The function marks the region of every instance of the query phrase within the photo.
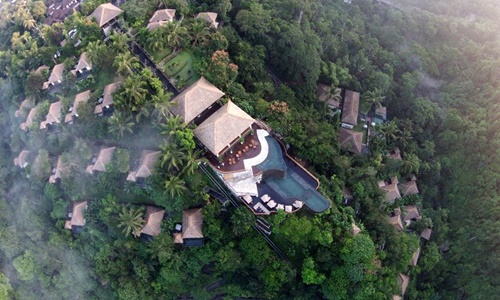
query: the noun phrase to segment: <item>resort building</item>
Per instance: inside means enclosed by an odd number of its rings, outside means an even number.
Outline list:
[[[397,281],[402,297],[404,297],[404,295],[408,286],[409,282],[409,278],[407,275],[400,273],[399,273],[397,277]]]
[[[166,23],[171,22],[172,22],[175,17],[175,14],[176,10],[174,9],[160,9],[162,10],[157,10],[150,19],[147,26],[148,31],[151,31],[161,26]]]
[[[359,102],[360,94],[357,92],[346,90],[345,92],[343,106],[342,105],[341,126],[343,127],[351,129],[356,126],[358,122]]]
[[[26,121],[20,124],[20,128],[25,131],[29,129],[32,125],[38,110],[38,106],[34,106],[30,111],[26,119]]]
[[[113,110],[113,95],[116,91],[121,85],[121,82],[114,82],[104,87],[103,94],[98,100],[98,106],[97,104],[94,110],[94,113],[100,116],[112,114]]]
[[[106,172],[106,167],[111,161],[113,157],[116,147],[110,147],[106,148],[102,148],[99,153],[98,156],[92,159],[93,164],[88,166],[86,170],[86,172],[90,174],[95,174],[97,170],[97,172]]]
[[[57,101],[57,102],[51,104],[49,108],[49,111],[46,117],[46,120],[40,123],[40,129],[50,129],[54,126],[60,123],[61,115],[62,102],[61,101]]]
[[[330,110],[337,110],[340,106],[338,99],[341,99],[341,89],[336,87],[334,91],[333,92],[333,87],[322,84],[318,84],[316,91],[316,95],[319,101],[324,102]]]
[[[139,165],[135,171],[130,171],[127,177],[127,180],[139,183],[143,183],[144,179],[152,175],[155,166],[162,152],[160,151],[143,150],[140,160]]]
[[[360,132],[344,128],[339,128],[339,140],[341,148],[347,151],[357,154],[364,154],[366,147],[363,143],[363,132]]]
[[[173,104],[170,111],[175,115],[180,116],[185,124],[192,122],[199,125],[203,119],[214,111],[213,108],[218,100],[225,94],[204,78],[202,76],[200,79],[183,91],[172,100]]]
[[[55,167],[52,171],[52,175],[49,178],[49,183],[55,184],[56,183],[61,180],[61,173],[63,172],[64,166],[62,156],[61,154],[58,158],[57,163]]]
[[[65,224],[65,229],[67,229],[71,230],[75,234],[81,233],[83,231],[83,227],[86,223],[84,216],[85,211],[88,207],[88,205],[87,201],[80,201],[78,202],[74,202],[72,205],[72,209],[70,213],[68,213],[68,219]]]
[[[18,110],[16,110],[14,114],[16,118],[26,117],[29,112],[33,107],[35,103],[35,101],[31,98],[26,98],[26,99],[22,101]]]
[[[182,244],[185,246],[204,246],[204,236],[202,231],[203,223],[203,217],[201,208],[197,208],[193,209],[188,209],[183,211],[182,226],[180,232],[174,232],[174,243],[178,244]]]
[[[63,76],[65,67],[62,63],[54,66],[48,79],[45,83],[44,81],[42,88],[51,90],[52,88],[53,87],[61,84],[63,80]]]
[[[26,150],[22,150],[19,154],[14,160],[14,165],[18,166],[19,168],[23,169],[27,167],[29,163],[29,157],[31,153],[30,151]]]
[[[81,79],[88,75],[92,69],[92,65],[87,53],[88,52],[83,52],[80,56],[80,57],[76,66],[76,67],[70,72],[78,78],[76,79]]]
[[[404,219],[403,219],[406,225],[407,226],[408,226],[414,221],[421,220],[422,218],[417,207],[414,205],[408,205],[403,207],[403,209],[405,213]]]
[[[209,23],[209,28],[212,29],[217,29],[219,24],[216,20],[217,18],[217,13],[211,12],[200,12],[202,13],[198,13],[195,17],[195,19],[201,19]]]
[[[428,241],[430,240],[432,232],[432,229],[431,228],[427,228],[425,229],[421,232],[420,237]]]
[[[71,15],[76,11],[80,10],[80,4],[81,0],[45,0],[46,12],[46,17],[43,23],[49,25],[56,23],[60,23],[64,22],[67,17]]]
[[[412,176],[411,180],[404,183],[400,183],[399,186],[400,191],[403,197],[405,196],[418,194],[419,192],[416,182],[416,177]]]
[[[83,103],[87,103],[90,98],[91,93],[90,90],[88,90],[83,92],[76,95],[74,99],[73,105],[69,108],[69,112],[65,117],[65,123],[73,124],[73,123],[78,116],[77,109],[79,105]]]
[[[378,185],[381,190],[385,192],[386,196],[385,197],[385,201],[390,203],[394,203],[396,199],[402,198],[400,192],[398,188],[398,181],[397,177],[393,177],[391,180],[379,181]]]
[[[141,229],[140,234],[141,239],[148,241],[152,240],[156,236],[160,234],[161,227],[161,223],[165,214],[165,210],[152,206],[147,206],[145,218],[145,226]]]
[[[88,16],[88,19],[96,21],[98,25],[103,31],[106,36],[111,32],[111,25],[118,19],[116,18],[124,12],[119,8],[110,3],[106,3],[98,6],[92,14]]]
[[[388,152],[387,156],[389,159],[398,160],[402,160],[401,153],[399,149],[400,148],[394,148]]]
[[[416,251],[414,253],[409,264],[410,266],[415,267],[417,265],[419,257],[421,252],[421,248],[419,246]]]

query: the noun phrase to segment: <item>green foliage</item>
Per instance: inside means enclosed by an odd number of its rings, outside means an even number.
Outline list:
[[[35,259],[31,251],[27,250],[26,250],[23,255],[20,256],[13,260],[13,264],[17,271],[19,275],[19,278],[24,281],[32,281],[35,277],[35,272],[36,264]]]

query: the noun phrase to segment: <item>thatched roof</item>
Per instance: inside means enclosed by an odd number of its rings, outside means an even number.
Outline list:
[[[74,226],[84,226],[86,222],[84,216],[84,212],[87,208],[87,201],[81,201],[79,202],[75,202],[73,203],[73,207],[71,221],[71,225]]]
[[[398,181],[397,177],[393,177],[390,184],[386,184],[382,186],[380,186],[380,189],[386,192],[386,197],[385,199],[387,202],[394,203],[395,200],[401,198],[401,195],[398,188]]]
[[[415,266],[417,265],[419,257],[421,252],[421,248],[419,246],[416,251],[415,251],[409,264],[409,265],[414,267]]]
[[[116,149],[116,147],[108,147],[110,148],[105,148],[101,149],[95,163],[87,168],[87,172],[89,173],[93,173],[93,171],[107,172],[106,171],[106,165],[110,163],[113,157],[114,152]]]
[[[339,131],[339,140],[340,144],[343,149],[351,152],[357,154],[362,154],[362,144],[363,134],[364,133],[351,130],[344,128],[340,128]]]
[[[404,296],[405,293],[408,285],[409,283],[409,278],[407,275],[400,273],[399,273],[397,278],[398,284],[399,288],[400,286],[400,291],[403,296]]]
[[[49,182],[54,184],[57,180],[61,178],[61,172],[63,171],[64,167],[64,166],[61,154],[58,158],[57,165],[56,165],[54,174],[49,177]]]
[[[92,14],[87,17],[90,19],[96,19],[99,27],[103,27],[105,25],[113,19],[121,14],[123,11],[119,8],[110,3],[105,3],[107,4],[102,4],[98,6]]]
[[[65,122],[68,123],[73,121],[73,116],[74,116],[78,117],[77,108],[80,103],[87,103],[90,98],[91,93],[90,90],[88,90],[83,92],[76,95],[74,99],[73,105],[70,110],[72,110],[65,117]]]
[[[217,22],[216,21],[217,17],[217,13],[211,12],[200,12],[202,13],[198,13],[195,17],[195,19],[202,19],[210,23],[210,28],[215,29],[218,27],[219,23]]]
[[[49,78],[47,82],[50,84],[53,83],[51,84],[62,82],[63,78],[63,75],[65,67],[63,63],[62,63],[54,66],[52,70]]]
[[[189,123],[204,111],[211,106],[225,94],[204,78],[202,76],[201,78],[183,91],[171,101],[175,104],[171,108],[172,113],[181,117],[184,123]]]
[[[400,191],[401,189],[402,196],[406,196],[414,194],[418,194],[419,192],[418,188],[416,184],[416,180],[414,179],[411,180],[404,183],[400,183],[399,185]]]
[[[401,154],[399,148],[395,148],[391,150],[390,150],[388,154],[387,155],[388,158],[396,160],[402,160]]]
[[[57,123],[61,122],[60,121],[61,115],[62,102],[61,101],[57,101],[57,102],[51,104],[49,110],[49,111],[46,117],[46,120],[40,123],[40,129],[44,129],[46,128],[48,124]]]
[[[203,224],[203,217],[201,207],[196,209],[188,209],[183,211],[182,232],[182,238],[185,239],[203,238],[202,228]]]
[[[352,200],[354,198],[352,193],[345,185],[343,188],[343,198],[345,199]]]
[[[150,32],[163,24],[167,22],[171,22],[174,19],[176,10],[174,9],[164,9],[160,10],[157,10],[150,19],[147,28]]]
[[[395,295],[393,295],[392,298],[392,300],[402,300],[401,296]]]
[[[177,244],[183,244],[183,242],[184,242],[182,237],[182,233],[178,232],[177,232],[173,234],[174,239],[174,243]]]
[[[214,113],[194,130],[194,134],[213,154],[218,155],[236,139],[240,137],[243,133],[251,127],[255,120],[231,101],[230,101]]]
[[[127,180],[132,181],[136,181],[137,178],[145,178],[151,175],[152,175],[153,170],[156,163],[161,153],[161,151],[160,151],[143,150],[139,166],[136,171],[130,172],[127,178]]]
[[[342,109],[342,117],[341,122],[344,123],[350,124],[354,126],[358,125],[357,124],[358,115],[359,107],[359,100],[360,94],[357,92],[346,90],[345,92],[344,101]]]
[[[77,72],[82,71],[87,71],[92,69],[92,65],[90,60],[88,57],[87,52],[83,52],[80,56],[78,63],[74,70],[71,72],[76,75]]]
[[[18,110],[16,111],[15,112],[15,117],[18,117],[25,116],[26,112],[32,108],[35,102],[34,100],[30,98],[26,98],[26,99],[22,101]]]
[[[160,231],[161,223],[163,219],[166,210],[151,206],[147,206],[147,208],[145,218],[145,224],[141,231],[141,233],[146,234],[151,236],[155,236],[159,235]]]
[[[432,229],[431,228],[428,228],[424,229],[420,235],[421,238],[423,238],[428,241],[430,240],[432,232]]]
[[[408,206],[404,206],[405,215],[404,217],[404,221],[407,222],[408,222],[414,219],[419,220],[421,219],[418,208],[414,205],[406,205]]]
[[[19,154],[14,160],[14,165],[15,165],[21,168],[25,168],[28,164],[28,158],[31,152],[27,150],[22,150]]]
[[[389,217],[388,219],[390,224],[394,226],[398,231],[402,231],[404,229],[403,226],[400,215],[396,215],[392,217]]]
[[[103,112],[103,107],[109,106],[113,104],[113,95],[117,89],[121,86],[121,81],[119,81],[110,84],[106,86],[105,87],[103,91],[103,99],[102,103],[97,105],[95,108],[94,113],[99,114]]]
[[[25,122],[19,125],[22,130],[27,130],[33,123],[33,121],[36,115],[38,108],[38,106],[35,106],[35,107],[31,109],[29,113]]]
[[[48,70],[49,68],[49,67],[45,65],[41,65],[41,66],[37,68],[34,72],[35,74],[40,75],[44,70]]]
[[[361,232],[361,230],[354,222],[351,224],[351,228],[350,233],[354,236],[355,236]]]

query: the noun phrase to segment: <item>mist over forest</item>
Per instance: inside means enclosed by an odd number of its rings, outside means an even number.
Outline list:
[[[9,299],[368,299],[498,299],[500,292],[500,205],[500,0],[423,0],[131,0],[109,3],[103,0],[20,0],[0,2],[0,300]],[[286,170],[250,168],[261,186],[276,184],[271,177],[284,173],[305,186],[281,189],[283,195],[307,189],[296,202],[270,193],[282,208],[276,208],[258,194],[246,199],[234,190],[238,176],[226,171],[244,164],[239,159],[264,149],[260,134],[266,129],[276,144]],[[223,146],[204,143],[203,126],[224,109],[253,124]],[[177,104],[200,86],[203,91],[192,97],[201,102],[215,96],[212,104],[195,113]],[[219,126],[224,133],[234,131],[236,120]],[[308,178],[318,193],[307,190]],[[314,208],[312,197],[325,201]]]

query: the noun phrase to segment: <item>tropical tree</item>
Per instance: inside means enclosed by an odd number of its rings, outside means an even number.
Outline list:
[[[128,43],[131,39],[124,33],[120,33],[115,31],[110,35],[111,47],[117,52],[123,53],[124,52],[128,52]]]
[[[233,227],[232,230],[235,236],[241,236],[246,233],[253,229],[252,228],[252,227],[255,223],[255,218],[253,214],[245,207],[240,207],[235,210],[235,211],[231,217],[231,223]]]
[[[113,115],[113,116],[108,119],[109,125],[110,125],[109,130],[112,133],[118,138],[122,138],[126,132],[131,133],[129,134],[133,133],[133,128],[134,124],[132,120],[132,116],[123,114],[123,113],[119,111],[115,111]]]
[[[405,174],[418,173],[420,166],[421,161],[417,155],[413,153],[409,153],[411,154],[406,154],[404,155],[404,159],[401,166],[401,171],[405,173]]]
[[[160,134],[163,135],[167,135],[171,137],[175,136],[178,130],[182,130],[185,126],[180,116],[176,116],[170,115],[167,119],[165,123],[161,124],[161,129]]]
[[[165,47],[166,32],[163,29],[163,27],[158,27],[149,33],[147,38],[146,41],[148,48],[152,51],[159,51],[164,49]]]
[[[114,102],[116,107],[120,109],[126,109],[133,112],[140,110],[145,103],[148,92],[146,84],[147,84],[141,77],[133,75],[126,78],[122,85],[122,91]]]
[[[186,157],[184,149],[179,149],[175,143],[167,143],[161,146],[162,155],[160,161],[160,167],[165,168],[168,172],[173,170],[178,172],[182,169],[184,161]]]
[[[143,213],[141,206],[135,209],[127,206],[123,206],[121,212],[118,216],[118,228],[123,228],[122,231],[127,238],[131,233],[136,237],[138,237],[144,224]]]
[[[139,68],[140,65],[139,60],[128,51],[127,52],[119,53],[115,58],[113,65],[117,70],[117,72],[121,75],[125,76],[133,74],[133,70]]]
[[[386,96],[382,96],[382,93],[380,89],[376,88],[372,91],[369,91],[364,94],[366,102],[372,107],[374,106],[377,108],[383,107],[382,106],[382,102],[384,101],[385,97]]]
[[[195,49],[198,45],[206,43],[210,35],[210,32],[208,27],[207,26],[206,22],[198,21],[196,21],[191,24],[189,32],[191,40],[191,47]]]
[[[399,130],[395,121],[393,120],[391,121],[381,125],[380,127],[380,131],[382,135],[386,140],[387,143],[390,144],[396,140],[399,132]]]
[[[152,96],[152,101],[157,117],[158,121],[161,121],[171,116],[170,109],[173,105],[177,104],[171,100],[172,96],[172,93],[164,91],[166,90],[164,89],[160,89],[156,94]]]
[[[196,150],[194,151],[188,151],[187,156],[186,154],[185,164],[183,168],[182,172],[184,176],[192,176],[195,172],[198,167],[199,162],[199,158],[201,154],[201,152]]]
[[[179,177],[178,176],[174,176],[172,175],[166,180],[164,185],[165,193],[169,195],[172,198],[178,197],[182,195],[187,189],[185,185],[185,181]]]
[[[180,46],[182,41],[188,36],[188,32],[187,28],[181,25],[181,23],[177,22],[168,22],[165,27],[164,27],[160,29],[166,31],[166,44],[168,47],[172,47],[174,49]]]

